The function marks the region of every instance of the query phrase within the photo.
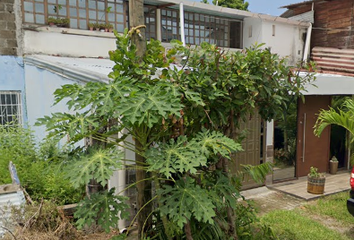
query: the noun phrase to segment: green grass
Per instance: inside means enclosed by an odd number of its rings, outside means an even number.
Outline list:
[[[346,191],[341,193],[322,198],[317,201],[316,204],[310,204],[305,206],[305,212],[307,212],[310,214],[320,215],[327,216],[341,222],[343,224],[347,226],[352,225],[354,224],[354,217],[347,211],[346,202],[349,196],[349,192]]]
[[[333,240],[348,240],[351,239],[346,236],[328,228],[317,222],[305,216],[298,211],[294,210],[293,211],[283,210],[276,210],[265,215],[261,218],[261,222],[265,223],[272,228],[276,236],[278,236],[280,240]]]

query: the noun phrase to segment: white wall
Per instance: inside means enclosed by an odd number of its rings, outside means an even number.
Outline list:
[[[262,34],[263,39],[262,40],[267,46],[271,48],[272,53],[276,53],[283,57],[289,57],[289,65],[294,65],[302,60],[303,54],[304,41],[302,39],[302,32],[306,32],[307,28],[302,27],[301,29],[299,26],[275,22],[267,21],[263,21]],[[273,25],[274,27],[274,33],[273,30]]]
[[[282,57],[289,57],[289,64],[294,65],[302,60],[303,54],[304,41],[302,39],[302,33],[306,33],[307,29],[306,27],[272,21],[270,21],[254,18],[246,18],[244,21],[243,37],[244,39],[244,47],[248,48],[252,46],[256,43],[265,43],[264,47],[271,48],[271,52],[278,54]],[[250,26],[252,26],[252,37],[249,37]],[[274,26],[274,37],[273,34],[273,24]]]
[[[116,49],[116,39],[113,33],[100,32],[94,31],[63,28],[51,28],[53,27],[43,27],[37,29],[40,31],[25,31],[24,36],[24,54],[37,54],[54,55],[78,57],[101,57],[108,58],[108,52]]]
[[[243,24],[243,48],[248,48],[252,46],[256,43],[260,44],[260,43],[264,42],[262,40],[262,20],[257,18],[245,18]],[[250,31],[252,32],[251,37],[250,36]]]

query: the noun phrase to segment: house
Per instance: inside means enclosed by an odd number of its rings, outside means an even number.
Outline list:
[[[3,28],[0,32],[0,102],[0,119],[2,124],[16,119],[31,126],[39,140],[45,136],[45,128],[33,126],[37,118],[59,111],[68,111],[63,103],[53,106],[53,92],[62,85],[76,82],[83,83],[90,81],[107,81],[107,75],[114,64],[107,59],[109,50],[115,49],[114,33],[88,30],[88,23],[111,23],[120,34],[128,25],[128,2],[119,0],[88,0],[76,1],[54,0],[7,0],[0,2],[0,24]],[[306,22],[237,10],[206,4],[181,0],[177,2],[172,0],[145,0],[144,7],[147,39],[159,39],[166,47],[171,39],[179,39],[186,44],[198,44],[204,41],[235,51],[249,47],[257,43],[262,43],[273,52],[289,59],[289,65],[307,58],[306,34],[311,26]],[[231,167],[234,171],[241,164],[259,164],[273,159],[273,122],[266,123],[257,116],[250,121],[243,125],[251,130],[243,145],[245,151],[237,155],[238,160]],[[110,186],[116,186],[118,190],[124,188],[125,182],[130,182],[133,174],[120,171],[110,182]],[[70,19],[70,27],[52,27],[48,25],[48,18]],[[126,151],[127,158],[135,158],[132,153]],[[269,177],[268,184],[273,181]]]
[[[339,166],[345,169],[349,168],[350,149],[344,147],[345,138],[347,138],[346,133],[343,129],[332,126],[335,130],[332,131],[328,126],[319,138],[313,135],[313,127],[317,118],[316,115],[320,109],[327,109],[331,104],[331,98],[334,96],[350,96],[354,94],[354,74],[353,65],[354,61],[353,10],[354,10],[353,1],[347,0],[312,0],[284,6],[283,8],[288,9],[280,16],[295,20],[302,20],[311,22],[310,34],[311,38],[310,49],[311,59],[316,63],[317,67],[315,86],[308,86],[305,99],[305,103],[299,102],[298,108],[296,174],[297,177],[304,176],[308,173],[310,166],[314,166],[318,167],[320,171],[328,172],[329,166],[329,159],[335,154],[339,161]],[[331,146],[336,148],[336,153],[330,151]]]

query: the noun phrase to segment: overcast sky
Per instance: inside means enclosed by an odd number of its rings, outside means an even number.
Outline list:
[[[262,13],[271,15],[278,16],[283,13],[286,9],[279,9],[279,7],[295,3],[303,2],[305,0],[245,0],[250,3],[249,4],[249,11],[257,13]]]

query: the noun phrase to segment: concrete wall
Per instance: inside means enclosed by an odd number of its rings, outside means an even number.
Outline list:
[[[1,0],[0,3],[0,55],[17,55],[17,45],[16,30],[14,6],[15,1],[13,0]]]
[[[26,113],[25,88],[24,77],[24,65],[22,57],[8,56],[0,56],[0,91],[20,91],[22,98],[22,109],[23,117],[22,122],[26,122],[27,118]]]
[[[253,18],[246,18],[244,19],[243,32],[243,46],[244,48],[248,48],[252,46],[256,43],[260,44],[260,43],[264,42],[261,40],[263,39],[262,36],[263,31],[262,30],[262,21],[261,19]]]
[[[26,102],[28,113],[28,124],[34,132],[37,141],[39,141],[45,137],[46,133],[44,126],[34,126],[34,124],[37,120],[37,119],[55,112],[69,112],[67,107],[64,102],[62,102],[54,106],[53,107],[54,99],[53,94],[55,90],[65,84],[71,84],[75,82],[75,81],[67,79],[61,76],[51,72],[47,70],[38,68],[32,65],[26,64],[25,67],[25,88]]]
[[[109,33],[75,29],[48,27],[37,28],[38,31],[25,31],[24,36],[24,50],[25,54],[36,54],[55,55],[77,57],[101,57],[108,58],[108,52],[116,49],[116,39],[113,33]]]
[[[244,21],[243,38],[244,36],[244,47],[248,48],[252,46],[256,43],[265,43],[265,47],[270,48],[272,53],[278,54],[282,57],[289,57],[289,64],[294,65],[302,60],[303,54],[304,42],[302,38],[302,33],[306,32],[308,28],[273,21],[269,21],[260,19],[252,18],[246,18]],[[251,29],[252,29],[252,33],[250,34]]]
[[[303,54],[304,42],[302,39],[302,33],[306,33],[307,28],[300,28],[297,26],[267,21],[263,21],[262,34],[262,40],[267,46],[271,48],[272,53],[276,53],[283,57],[289,57],[289,65],[295,65],[302,60]]]

